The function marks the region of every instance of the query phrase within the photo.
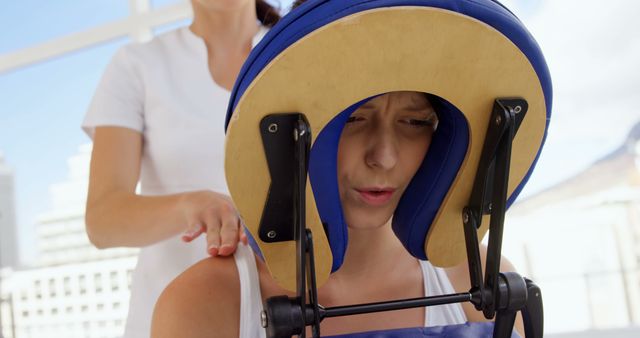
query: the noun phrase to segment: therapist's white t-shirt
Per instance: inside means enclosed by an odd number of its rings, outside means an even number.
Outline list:
[[[83,128],[91,138],[97,126],[115,126],[128,128],[140,132],[143,136],[140,178],[140,194],[145,195],[161,195],[207,189],[228,194],[224,173],[224,122],[230,93],[212,80],[208,67],[206,47],[203,40],[185,27],[156,37],[148,43],[124,45],[115,55],[106,69],[82,124]],[[153,308],[157,299],[167,284],[188,267],[206,256],[206,246],[205,235],[190,243],[183,243],[179,236],[142,248],[132,279],[130,308],[124,337],[131,338],[149,337]],[[264,26],[253,39],[254,47],[266,32]]]

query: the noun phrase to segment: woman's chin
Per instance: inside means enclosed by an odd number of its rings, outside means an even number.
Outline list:
[[[389,222],[392,216],[388,215],[383,215],[379,217],[371,217],[374,215],[368,215],[360,217],[354,217],[350,222],[349,218],[346,219],[348,228],[351,230],[374,230],[379,229],[386,226]]]

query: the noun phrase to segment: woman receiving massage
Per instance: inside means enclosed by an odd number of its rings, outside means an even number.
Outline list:
[[[527,99],[528,111],[514,139],[508,194],[514,199],[527,178],[543,143],[550,109],[550,84],[544,62],[530,61],[540,56],[510,41],[515,33],[505,36],[478,19],[488,12],[501,14],[497,19],[521,25],[511,13],[492,0],[406,1],[387,0],[394,6],[375,5],[373,0],[310,0],[282,19],[253,51],[238,79],[229,106],[226,148],[226,173],[232,197],[251,235],[252,245],[239,245],[233,258],[208,258],[197,263],[174,280],[162,294],[153,313],[152,338],[194,337],[247,338],[266,337],[259,318],[266,298],[282,295],[295,296],[295,244],[292,240],[273,243],[258,233],[270,179],[262,147],[265,136],[279,131],[274,127],[261,135],[257,127],[266,115],[284,112],[301,112],[308,118],[313,139],[309,163],[309,184],[307,188],[307,227],[313,232],[319,305],[330,307],[467,292],[471,289],[469,271],[465,256],[461,211],[469,199],[493,103],[497,98],[518,96]],[[441,326],[488,321],[471,303],[453,304],[329,318],[321,322],[322,336],[404,328]],[[500,260],[500,272],[515,270],[506,259]],[[525,332],[519,315],[514,329],[521,335]],[[486,220],[478,230],[479,239],[487,232]],[[482,261],[486,258],[486,247],[480,246]],[[441,69],[460,71],[455,77]],[[310,24],[304,21],[305,15],[317,20]],[[525,29],[516,33],[528,36]]]
[[[410,255],[394,234],[391,225],[391,218],[402,195],[427,153],[433,133],[437,131],[438,117],[426,94],[415,92],[394,92],[373,98],[354,111],[343,129],[338,148],[338,185],[348,231],[349,242],[342,267],[330,276],[326,283],[318,289],[318,302],[326,307],[419,297],[467,291],[470,289],[467,263],[447,269],[434,268],[428,261],[421,261]],[[278,286],[269,273],[265,264],[255,256],[249,246],[240,244],[234,258],[212,258],[201,261],[174,280],[161,296],[156,306],[151,337],[258,337],[263,330],[259,321],[247,322],[243,318],[257,318],[264,300],[272,296],[288,294],[293,297],[293,293]],[[487,320],[468,303],[332,318],[324,319],[320,332],[328,336],[348,333],[411,327],[448,325]],[[500,271],[510,271],[514,268],[505,259]],[[246,289],[252,289],[250,294],[241,293]],[[518,332],[524,332],[518,323]]]

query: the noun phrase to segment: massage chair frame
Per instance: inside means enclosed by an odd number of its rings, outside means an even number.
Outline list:
[[[313,244],[313,234],[306,226],[305,193],[311,137],[311,131],[304,114],[297,113],[268,115],[262,119],[260,127],[266,156],[273,182],[266,205],[280,204],[281,208],[265,208],[265,212],[270,214],[269,231],[260,231],[260,237],[266,241],[274,241],[273,234],[277,231],[279,240],[295,240],[297,256],[297,296],[292,298],[285,296],[277,296],[267,299],[261,316],[262,324],[269,338],[289,337],[296,335],[304,338],[306,334],[305,326],[312,325],[312,337],[320,337],[320,323],[324,318],[438,305],[453,303],[470,302],[488,319],[495,319],[493,338],[511,337],[517,312],[522,310],[526,338],[541,338],[543,333],[543,309],[540,289],[531,281],[514,272],[499,272],[511,153],[512,141],[528,109],[528,103],[522,98],[499,98],[495,100],[472,192],[467,206],[462,210],[461,217],[464,230],[471,289],[467,292],[437,296],[325,308],[318,304]],[[490,228],[484,279],[482,270],[477,231],[480,227],[483,215],[490,215]],[[290,202],[291,209],[282,204],[282,200]],[[290,182],[293,177],[293,184],[275,184],[275,182]],[[262,215],[261,230],[264,223],[266,214]]]

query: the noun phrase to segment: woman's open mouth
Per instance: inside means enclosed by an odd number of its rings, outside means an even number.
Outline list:
[[[394,193],[395,189],[391,188],[384,188],[380,189],[376,188],[370,189],[356,189],[364,201],[368,204],[374,206],[378,206],[383,205],[389,201]]]

